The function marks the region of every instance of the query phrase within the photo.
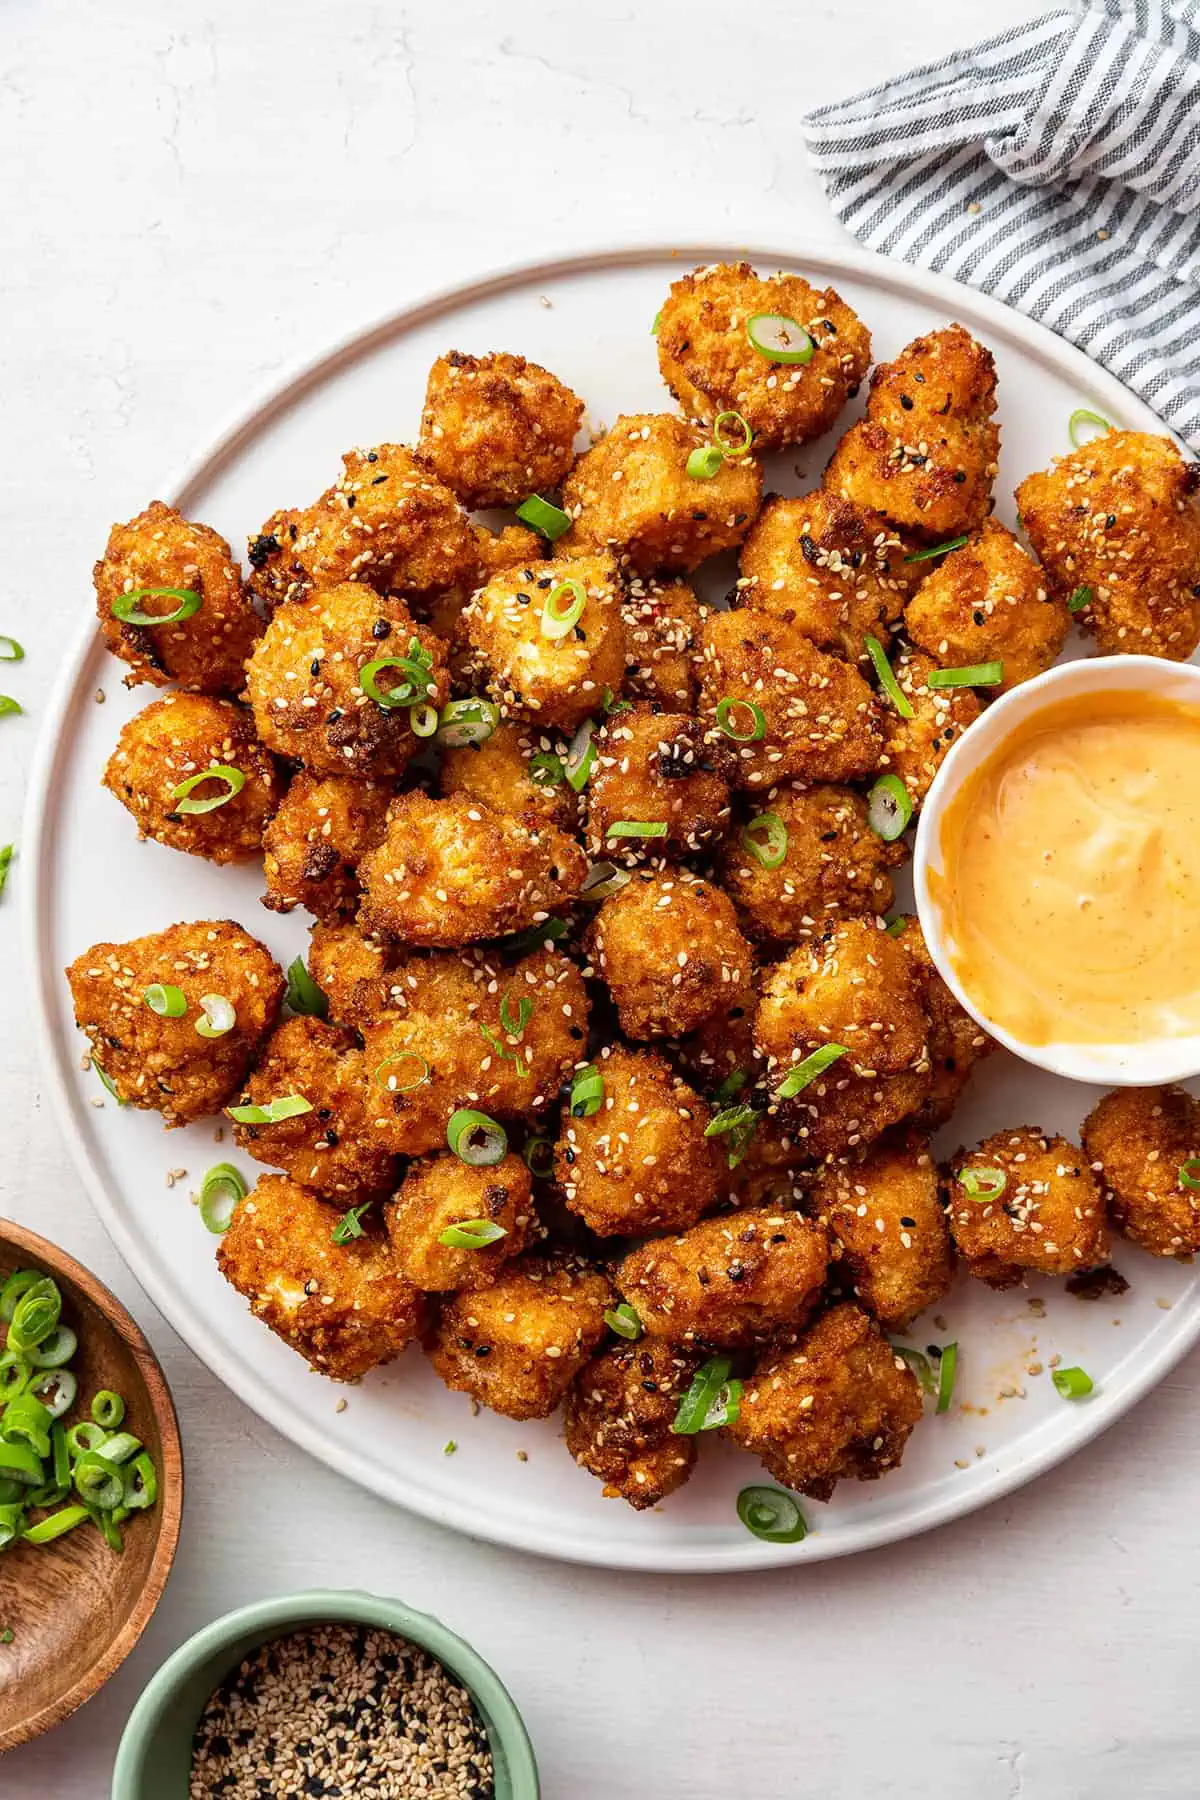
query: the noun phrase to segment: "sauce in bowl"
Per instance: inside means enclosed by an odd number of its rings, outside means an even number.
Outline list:
[[[981,1014],[1026,1044],[1139,1044],[1200,1034],[1200,902],[1195,880],[1200,853],[1200,707],[1133,689],[1089,693],[1045,707],[1019,723],[987,759],[967,776],[944,810],[939,837],[942,872],[930,874],[930,890],[944,921],[947,952],[959,984]]]

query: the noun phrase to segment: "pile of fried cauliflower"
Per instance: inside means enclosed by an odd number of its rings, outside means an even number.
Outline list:
[[[147,838],[218,863],[263,858],[266,907],[314,916],[304,993],[285,1014],[286,977],[256,937],[233,921],[195,921],[85,951],[68,970],[78,1021],[116,1098],[179,1125],[226,1110],[242,1151],[269,1169],[236,1207],[217,1264],[259,1317],[322,1374],[353,1381],[417,1340],[446,1385],[514,1420],[564,1413],[568,1450],[615,1495],[649,1508],[685,1482],[711,1428],[755,1454],[785,1487],[825,1500],[841,1478],[873,1479],[898,1464],[924,1404],[917,1376],[888,1340],[947,1292],[956,1268],[996,1286],[1103,1265],[1110,1225],[1161,1257],[1200,1252],[1200,1107],[1180,1090],[1110,1094],[1086,1122],[1083,1148],[1023,1125],[938,1165],[929,1145],[992,1044],[938,978],[914,918],[886,919],[910,827],[943,758],[991,697],[1051,666],[1075,621],[1100,647],[1186,659],[1200,642],[1200,521],[1195,474],[1166,439],[1112,430],[1023,482],[1016,497],[1029,549],[991,516],[999,444],[993,357],[958,324],[928,332],[872,372],[865,414],[838,442],[820,485],[801,497],[764,496],[759,453],[799,446],[828,431],[870,370],[869,330],[835,292],[740,265],[700,269],[673,284],[656,325],[661,372],[681,411],[624,416],[579,453],[583,402],[552,374],[514,354],[446,355],[431,370],[418,443],[350,450],[335,483],[308,505],[275,513],[249,542],[247,575],[219,534],[158,502],[113,532],[95,574],[99,623],[128,680],[165,690],[122,729],[103,778]],[[701,605],[689,577],[723,551],[739,558],[727,608]],[[471,509],[520,509],[493,531]]]

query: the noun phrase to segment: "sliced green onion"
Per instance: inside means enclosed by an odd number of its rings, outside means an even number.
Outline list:
[[[13,637],[0,634],[0,661],[9,661],[16,662],[24,659],[25,651],[21,644]],[[5,650],[2,646],[7,646],[7,650]]]
[[[741,413],[733,410],[724,410],[716,416],[713,426],[713,436],[716,444],[728,458],[737,458],[749,451],[753,441],[753,430]],[[734,442],[722,434],[727,423],[737,427],[738,439]]]
[[[944,1413],[949,1410],[955,1388],[957,1368],[958,1346],[957,1342],[950,1342],[942,1347],[940,1360],[936,1409],[937,1413]]]
[[[415,1051],[406,1050],[385,1058],[375,1069],[373,1078],[379,1087],[390,1093],[407,1092],[430,1082],[432,1073],[430,1063]]]
[[[14,1541],[19,1534],[23,1535],[25,1524],[24,1506],[19,1503],[8,1503],[0,1506],[0,1549],[4,1548]]]
[[[629,873],[609,861],[602,861],[592,865],[580,891],[580,899],[592,902],[605,900],[620,891],[631,879]]]
[[[27,1358],[19,1355],[15,1349],[6,1349],[0,1357],[0,1405],[10,1402],[27,1389],[33,1380],[34,1370],[31,1361]]]
[[[130,1511],[144,1510],[153,1506],[157,1500],[158,1488],[157,1472],[152,1459],[148,1453],[142,1452],[123,1469],[123,1506]]]
[[[579,1070],[572,1081],[569,1098],[569,1109],[571,1116],[577,1118],[594,1116],[600,1109],[605,1099],[605,1084],[599,1069],[593,1064]]]
[[[909,915],[899,915],[887,923],[886,930],[886,935],[893,938],[897,938],[901,936],[906,928],[909,921]]]
[[[119,1518],[124,1516],[122,1506],[109,1510],[101,1510],[93,1506],[88,1508],[88,1516],[101,1532],[109,1548],[117,1554],[123,1553],[124,1544],[118,1525]]]
[[[0,1320],[10,1323],[20,1299],[27,1291],[45,1278],[37,1270],[18,1270],[8,1277],[0,1290]]]
[[[720,1105],[726,1104],[734,1099],[739,1092],[745,1087],[749,1079],[749,1075],[741,1069],[735,1069],[722,1081],[715,1091],[714,1100]]]
[[[53,1476],[56,1487],[70,1491],[71,1457],[65,1428],[59,1421],[59,1415],[53,1412],[53,1408],[49,1408],[55,1420],[51,1429]],[[72,1400],[77,1392],[76,1378],[68,1370],[60,1378],[63,1394],[69,1388]],[[63,1408],[64,1412],[71,1402],[66,1399]]]
[[[652,335],[657,335],[659,328],[662,315],[661,307],[654,317],[652,325]]]
[[[1089,585],[1075,587],[1068,600],[1069,613],[1076,614],[1084,610],[1091,605],[1093,598],[1093,590]]]
[[[36,1370],[52,1370],[65,1365],[75,1353],[78,1346],[78,1339],[75,1331],[60,1321],[54,1330],[36,1346],[26,1352],[28,1360]]]
[[[826,1044],[814,1051],[788,1073],[775,1090],[775,1098],[780,1099],[789,1099],[795,1096],[809,1085],[830,1066],[849,1052],[845,1047],[835,1044]]]
[[[737,1516],[750,1532],[764,1541],[778,1543],[791,1543],[803,1540],[808,1532],[807,1523],[796,1500],[783,1490],[771,1486],[753,1485],[740,1490],[736,1503]]]
[[[935,546],[929,547],[907,554],[903,559],[906,564],[917,563],[943,556],[964,547],[969,541],[968,534],[962,534]]]
[[[172,790],[170,799],[177,804],[175,810],[181,814],[193,815],[209,813],[225,805],[239,794],[245,784],[246,776],[241,770],[231,766],[217,764],[187,778]],[[189,797],[197,786],[216,780],[224,784],[224,790],[213,797],[194,799]]]
[[[915,717],[913,707],[901,688],[881,643],[875,636],[869,634],[864,637],[864,642],[882,688],[899,715],[904,718]]]
[[[91,1516],[87,1508],[74,1504],[61,1508],[35,1524],[28,1527],[21,1534],[25,1541],[35,1545],[42,1545],[52,1542],[73,1530]]]
[[[0,1506],[22,1505],[26,1503],[28,1496],[27,1490],[23,1484],[8,1478],[3,1478],[0,1482]]]
[[[1080,448],[1094,436],[1109,434],[1114,428],[1112,423],[1103,416],[1092,410],[1085,408],[1078,408],[1071,413],[1068,423],[1068,433],[1073,447]]]
[[[183,1017],[187,1009],[187,1002],[182,990],[175,986],[155,983],[144,990],[143,999],[147,1007],[158,1016],[175,1019]]]
[[[519,996],[515,1016],[509,1004],[510,994],[507,989],[500,1003],[499,1017],[502,1028],[511,1035],[520,1039],[534,1011],[534,1002],[526,996]]]
[[[111,603],[112,614],[121,622],[138,626],[156,626],[176,623],[191,617],[200,610],[202,603],[201,595],[194,590],[168,587],[137,588],[116,598]],[[178,604],[172,612],[159,614],[147,613],[139,608],[139,602],[145,598],[175,598]]]
[[[73,1405],[78,1393],[78,1382],[74,1372],[65,1368],[46,1369],[37,1374],[30,1384],[29,1391],[37,1396],[46,1408],[52,1420],[59,1420]]]
[[[0,847],[0,896],[4,892],[10,868],[15,852],[15,845],[11,844]]]
[[[507,1151],[507,1135],[503,1127],[489,1116],[479,1111],[465,1108],[454,1111],[448,1123],[447,1140],[450,1149],[462,1162],[472,1167],[492,1166],[502,1161]]]
[[[91,1421],[81,1421],[66,1430],[66,1439],[71,1455],[76,1459],[87,1453],[98,1449],[106,1440],[108,1433]]]
[[[553,586],[546,597],[541,616],[541,631],[543,636],[557,640],[567,636],[583,615],[587,600],[586,590],[581,582],[573,578],[565,578]]]
[[[541,949],[567,935],[569,928],[565,919],[551,917],[543,922],[513,934],[499,942],[498,948],[507,959],[520,959]]]
[[[606,716],[614,716],[624,712],[633,710],[632,701],[614,696],[613,690],[606,686],[604,692],[602,703],[602,708]]]
[[[61,1313],[62,1299],[56,1284],[48,1278],[44,1278],[28,1289],[19,1300],[9,1325],[7,1347],[25,1355],[37,1347],[52,1334],[58,1324]]]
[[[578,794],[586,786],[597,758],[597,751],[593,741],[594,721],[589,719],[583,722],[573,737],[564,766],[566,778],[573,790]]]
[[[997,659],[978,664],[955,668],[934,670],[927,676],[927,685],[934,689],[946,689],[964,687],[990,687],[1000,685],[1003,681],[1004,664],[1002,660]]]
[[[732,1170],[738,1166],[743,1159],[761,1120],[761,1113],[750,1105],[731,1105],[716,1113],[704,1132],[706,1138],[725,1136],[727,1140],[728,1167]]]
[[[124,1107],[127,1103],[120,1094],[113,1079],[93,1057],[92,1065],[102,1085],[116,1101],[118,1105]]]
[[[124,1488],[123,1477],[119,1466],[97,1451],[88,1451],[78,1460],[73,1471],[73,1484],[82,1501],[87,1505],[103,1511],[111,1511],[122,1503]]]
[[[116,1465],[124,1464],[143,1447],[140,1439],[125,1431],[119,1431],[114,1434],[104,1436],[100,1442],[94,1446],[96,1452]]]
[[[236,1207],[248,1192],[246,1181],[235,1165],[224,1161],[210,1168],[203,1178],[199,1196],[199,1210],[201,1219],[207,1230],[215,1235],[219,1235],[229,1228]]]
[[[879,778],[868,794],[868,822],[873,832],[884,842],[893,842],[902,836],[913,816],[913,802],[905,783],[893,772]]]
[[[516,517],[549,542],[554,542],[571,528],[571,518],[561,508],[533,494],[516,509]]]
[[[607,827],[604,835],[607,842],[616,839],[661,839],[668,836],[669,826],[666,821],[617,820]]]
[[[272,1099],[266,1106],[247,1104],[227,1109],[228,1115],[238,1123],[256,1125],[273,1124],[306,1114],[313,1110],[311,1102],[298,1095],[288,1095]]]
[[[613,1309],[607,1309],[603,1314],[604,1321],[615,1334],[628,1341],[635,1341],[641,1337],[643,1329],[639,1315],[631,1305],[623,1302]]]
[[[782,364],[806,364],[813,358],[816,344],[807,331],[792,317],[777,313],[756,313],[746,320],[746,333],[752,348],[772,362]]]
[[[436,692],[437,684],[431,677],[432,653],[413,636],[407,655],[377,658],[365,663],[359,672],[358,684],[361,691],[386,710],[411,708]],[[379,676],[388,668],[399,668],[407,678],[397,686],[385,691],[379,686]]]
[[[460,748],[483,743],[492,735],[500,719],[499,707],[494,703],[478,696],[450,701],[442,710],[436,740],[443,748]]]
[[[681,1401],[671,1428],[672,1432],[681,1435],[693,1435],[735,1422],[739,1414],[743,1385],[740,1380],[730,1378],[731,1359],[727,1356],[717,1356],[707,1362],[697,1371]]]
[[[540,787],[551,787],[561,784],[566,778],[566,772],[562,758],[552,753],[538,752],[530,758],[529,767],[530,779]]]
[[[370,1210],[372,1202],[368,1201],[349,1209],[341,1216],[331,1233],[331,1240],[334,1245],[341,1247],[365,1235],[362,1218]]]
[[[709,444],[692,450],[686,459],[686,474],[691,478],[697,480],[708,480],[714,478],[719,472],[725,460],[725,452],[719,445]]]
[[[300,1015],[326,1018],[328,1010],[328,1001],[323,991],[311,975],[302,956],[298,956],[287,968],[287,980],[286,1003],[292,1012]]]
[[[554,1144],[550,1139],[542,1137],[533,1137],[526,1143],[523,1153],[523,1159],[534,1177],[540,1179],[550,1178],[554,1170]]]
[[[5,695],[0,695],[0,716],[22,714],[24,710],[20,703],[13,697]]]
[[[1065,1399],[1074,1400],[1084,1399],[1094,1391],[1094,1383],[1088,1374],[1079,1366],[1065,1368],[1057,1368],[1052,1371],[1052,1381],[1057,1392]]]
[[[1200,1158],[1190,1158],[1180,1165],[1178,1172],[1178,1181],[1182,1187],[1192,1190],[1200,1190]]]
[[[929,1359],[922,1351],[892,1341],[891,1346],[896,1355],[903,1360],[917,1379],[924,1393],[931,1396],[936,1392],[937,1385]]]
[[[766,736],[766,718],[760,707],[751,701],[727,696],[719,702],[716,711],[716,723],[723,734],[734,742],[741,743],[760,741]],[[739,730],[734,722],[734,715],[739,709],[749,715],[749,730]]]
[[[201,996],[200,1000],[203,1016],[195,1022],[194,1030],[205,1039],[214,1039],[224,1036],[236,1026],[236,1010],[226,997],[215,994]]]
[[[971,1166],[960,1171],[956,1179],[970,1198],[991,1201],[997,1199],[1005,1192],[1007,1185],[1007,1174],[1002,1168],[993,1166]]]
[[[25,1504],[30,1507],[47,1508],[56,1506],[66,1499],[70,1491],[69,1470],[66,1485],[60,1485],[49,1479],[36,1488],[24,1490],[25,1496]]]
[[[93,1398],[90,1409],[93,1421],[110,1431],[115,1431],[123,1422],[126,1410],[124,1401],[119,1394],[111,1390],[99,1390]]]
[[[449,1226],[439,1234],[438,1242],[448,1247],[475,1250],[484,1248],[508,1236],[505,1228],[492,1221],[481,1219],[469,1219]]]
[[[9,1401],[4,1410],[0,1428],[0,1433],[7,1442],[23,1442],[43,1459],[50,1455],[50,1430],[53,1416],[40,1400],[28,1390]]]
[[[741,829],[741,839],[746,849],[764,869],[769,871],[779,868],[786,859],[789,842],[788,830],[780,817],[775,812],[765,812],[753,816]]]
[[[35,1487],[41,1485],[43,1480],[42,1458],[26,1444],[0,1439],[0,1478],[12,1480],[26,1487]]]
[[[438,729],[440,716],[437,708],[426,701],[413,706],[410,710],[409,717],[410,728],[418,738],[429,738],[434,736]]]

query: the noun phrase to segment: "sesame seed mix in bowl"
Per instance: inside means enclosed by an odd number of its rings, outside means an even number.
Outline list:
[[[212,1694],[200,1718],[194,1741],[188,1800],[399,1800],[494,1800],[494,1772],[486,1731],[465,1688],[438,1661],[394,1633],[358,1625],[308,1626],[258,1647]]]

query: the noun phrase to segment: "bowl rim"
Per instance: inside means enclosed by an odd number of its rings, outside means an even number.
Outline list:
[[[477,1705],[497,1765],[496,1800],[538,1800],[541,1792],[532,1742],[516,1703],[496,1672],[472,1646],[433,1615],[407,1606],[399,1600],[363,1590],[314,1588],[257,1600],[224,1614],[197,1630],[172,1652],[153,1675],[131,1711],[120,1740],[113,1770],[111,1800],[159,1800],[145,1783],[142,1758],[150,1736],[169,1709],[182,1682],[206,1660],[249,1632],[263,1641],[290,1627],[316,1623],[362,1623],[390,1630],[430,1653],[459,1679]]]
[[[24,1744],[57,1725],[94,1696],[124,1662],[141,1637],[165,1590],[178,1546],[184,1500],[184,1469],[180,1428],[174,1400],[162,1366],[147,1337],[127,1309],[102,1281],[65,1250],[14,1220],[0,1216],[0,1243],[64,1276],[85,1296],[132,1352],[140,1370],[161,1439],[160,1500],[154,1511],[158,1529],[146,1580],[122,1626],[104,1650],[74,1684],[20,1724],[0,1733],[0,1754]]]
[[[1194,688],[1194,701],[1200,705],[1200,665],[1134,653],[1074,658],[1016,686],[991,703],[971,731],[962,733],[939,767],[921,809],[913,853],[913,887],[916,912],[932,961],[959,1004],[1002,1046],[1029,1065],[1064,1078],[1093,1085],[1142,1087],[1186,1081],[1200,1074],[1200,1052],[1195,1034],[1178,1040],[1152,1039],[1138,1046],[1098,1046],[1055,1041],[1047,1045],[1030,1045],[987,1016],[963,985],[948,951],[941,909],[930,888],[930,867],[941,862],[937,836],[946,808],[970,772],[999,751],[1011,727],[1064,697],[1091,693]],[[1169,1050],[1173,1041],[1179,1046],[1173,1058]],[[1126,1060],[1117,1060],[1120,1052],[1128,1050]],[[1103,1051],[1118,1053],[1106,1061]]]

